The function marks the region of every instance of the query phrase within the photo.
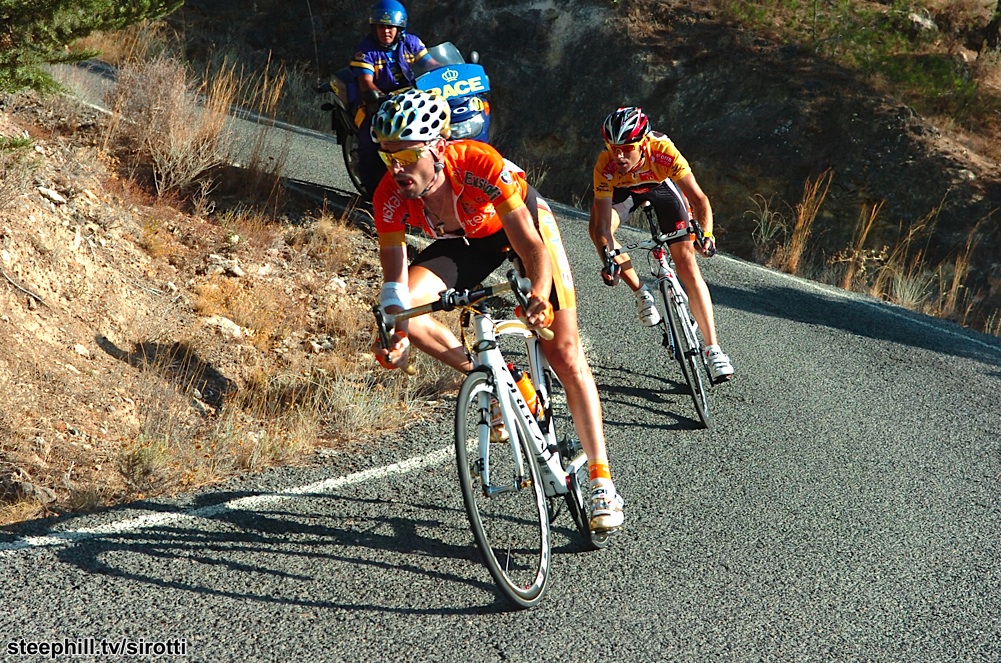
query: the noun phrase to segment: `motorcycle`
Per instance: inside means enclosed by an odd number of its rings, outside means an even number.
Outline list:
[[[490,90],[489,79],[481,65],[477,51],[470,52],[470,61],[466,62],[461,53],[450,41],[429,48],[427,54],[412,66],[415,76],[413,87],[440,95],[448,101],[451,113],[451,139],[470,139],[489,142],[490,122],[490,106],[485,97]],[[349,68],[346,67],[336,72],[332,80],[321,84],[316,88],[319,93],[333,92],[333,102],[322,103],[321,110],[331,112],[331,127],[341,148],[346,171],[352,183],[361,195],[370,198],[371,193],[367,192],[360,176],[358,149],[358,129],[365,119],[366,109],[372,110],[389,95],[361,96]]]

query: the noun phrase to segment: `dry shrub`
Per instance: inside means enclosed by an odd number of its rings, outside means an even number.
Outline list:
[[[350,356],[352,353],[363,352],[369,348],[372,339],[374,318],[372,312],[371,307],[352,297],[333,297],[328,300],[324,309],[321,328],[322,333],[328,334],[337,341],[338,354]]]
[[[112,117],[105,140],[109,143],[122,141],[138,161],[149,165],[158,195],[183,190],[212,168],[224,162],[229,135],[227,131],[228,111],[235,92],[235,81],[221,77],[201,87],[205,102],[204,107],[199,106],[198,97],[182,65],[164,56],[158,56],[151,61],[127,63],[118,73],[118,83],[111,94]]]
[[[840,260],[847,263],[844,275],[841,280],[841,287],[846,290],[851,290],[857,274],[864,271],[873,253],[865,251],[865,245],[867,238],[873,227],[884,202],[883,201],[861,210],[852,245],[847,255]],[[836,257],[835,261],[839,261]]]
[[[275,241],[278,235],[273,221],[252,209],[242,206],[238,206],[219,214],[215,218],[215,222],[227,231],[229,245],[234,246],[245,243],[260,248],[266,248],[271,246]]]
[[[307,317],[307,306],[305,302],[284,292],[279,284],[267,282],[253,282],[220,276],[214,276],[193,287],[198,299],[194,302],[195,311],[204,316],[220,315],[253,332],[252,343],[260,349],[269,349],[272,340],[286,336],[293,329],[304,327]]]
[[[324,215],[318,220],[303,227],[292,230],[286,238],[287,244],[297,251],[306,253],[309,257],[317,261],[330,274],[340,274],[351,264],[357,261],[357,242],[359,232],[349,226],[346,218]]]
[[[178,240],[161,219],[154,216],[148,216],[141,222],[140,235],[137,240],[138,245],[154,258],[164,258],[170,261],[176,260],[183,252],[183,248]]]
[[[31,149],[31,140],[26,137],[14,137],[0,136],[0,211],[18,197],[26,192],[37,164]]]
[[[114,32],[95,32],[74,42],[71,48],[75,51],[87,51],[96,52],[101,60],[119,67],[131,62],[148,61],[167,52],[171,38],[171,30],[165,21],[144,21]]]

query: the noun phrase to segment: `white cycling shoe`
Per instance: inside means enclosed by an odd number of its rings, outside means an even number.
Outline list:
[[[606,533],[616,531],[622,528],[624,520],[623,505],[625,504],[610,480],[597,480],[592,482],[591,504],[592,503],[591,517],[589,522],[590,530],[595,533]]]
[[[661,316],[659,312],[653,295],[647,286],[643,285],[639,290],[635,292],[637,310],[641,325],[647,327],[651,327],[658,324],[661,320]]]
[[[704,352],[709,368],[711,378],[714,384],[727,381],[733,377],[734,369],[728,356],[721,351],[719,345],[710,345],[705,348]]]

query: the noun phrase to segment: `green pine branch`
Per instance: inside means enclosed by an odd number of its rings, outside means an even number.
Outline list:
[[[98,31],[113,32],[142,21],[158,19],[171,13],[183,5],[183,0],[0,0],[0,92],[15,92],[27,88],[44,91],[59,89],[58,85],[44,69],[46,65],[80,61],[93,56],[92,52],[70,52],[69,45],[81,38]]]

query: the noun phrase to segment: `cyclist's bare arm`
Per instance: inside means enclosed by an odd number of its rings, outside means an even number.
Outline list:
[[[525,268],[526,275],[531,281],[532,293],[526,313],[528,324],[538,325],[544,322],[553,279],[552,268],[547,251],[541,236],[535,227],[531,214],[526,206],[522,205],[501,217],[502,223],[511,246],[522,262]]]
[[[709,199],[701,188],[693,174],[689,173],[676,182],[691,204],[694,217],[701,225],[703,234],[713,238],[713,213]],[[709,258],[715,251],[714,241],[704,243],[701,247],[702,254]]]
[[[594,217],[593,221],[595,226],[592,238],[595,242],[599,251],[604,247],[614,248],[614,239],[613,235],[615,230],[613,226],[612,198],[595,198],[593,205],[594,209]]]
[[[399,245],[392,245],[380,247],[380,260],[382,267],[384,283],[400,283],[406,290],[408,287],[408,277],[406,247]],[[399,366],[405,363],[409,343],[405,340],[409,324],[409,320],[401,320],[396,327],[388,348],[383,348],[377,345],[373,346],[373,351],[379,356],[383,357],[391,366]],[[386,307],[388,313],[397,313],[404,307],[390,305]]]

